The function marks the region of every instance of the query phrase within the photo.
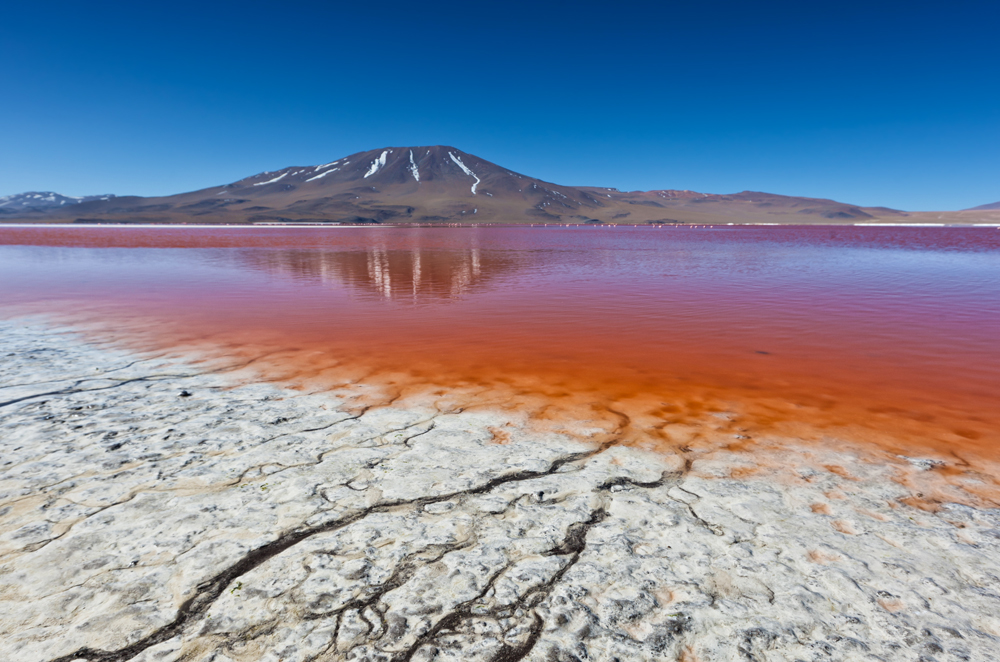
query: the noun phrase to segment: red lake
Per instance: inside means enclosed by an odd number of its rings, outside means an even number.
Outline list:
[[[0,227],[0,315],[40,315],[143,351],[200,352],[203,356],[250,361],[264,378],[303,388],[338,388],[352,383],[374,384],[383,404],[424,393],[458,406],[524,408],[555,426],[587,420],[618,435],[622,443],[663,448],[699,444],[699,425],[713,415],[726,423],[730,438],[747,444],[764,432],[826,443],[850,437],[901,453],[928,451],[997,460],[1000,441],[1000,231],[994,228],[894,227],[485,227],[437,228],[379,227]]]

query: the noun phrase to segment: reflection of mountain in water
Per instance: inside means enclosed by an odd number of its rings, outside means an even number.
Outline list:
[[[515,271],[519,265],[518,260],[501,252],[475,249],[445,250],[436,249],[390,250],[372,248],[365,251],[344,251],[299,249],[251,251],[242,254],[240,261],[255,269],[264,270],[271,274],[308,281],[344,283],[381,298],[403,301],[450,300],[480,289],[498,276]]]

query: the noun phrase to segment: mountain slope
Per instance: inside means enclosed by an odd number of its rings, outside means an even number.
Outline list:
[[[326,221],[377,223],[386,222],[454,222],[517,221],[558,222],[566,217],[592,218],[588,211],[608,206],[587,190],[555,185],[522,175],[451,147],[388,148],[359,153],[318,166],[296,166],[259,174],[225,185],[167,197],[147,198],[128,196],[84,202],[50,214],[53,221],[234,222]]]
[[[254,175],[229,184],[171,196],[148,198],[132,196],[91,198],[43,209],[12,206],[4,218],[27,217],[56,222],[231,223],[315,222],[366,223],[629,223],[806,223],[869,222],[907,217],[906,213],[884,208],[866,208],[824,199],[802,198],[754,192],[720,195],[672,190],[625,192],[607,188],[558,185],[520,174],[450,146],[387,147],[358,153],[325,164],[290,167]]]
[[[599,208],[602,204],[589,192],[548,183],[517,173],[450,146],[388,148],[355,154],[321,166],[295,167],[257,175],[226,186],[213,197],[227,196],[227,205],[252,212],[257,221],[274,217],[298,219],[337,217],[348,220],[430,222],[499,220],[509,218],[557,221],[560,215],[549,214],[548,208],[557,206],[562,213]]]
[[[977,206],[964,211],[975,211],[1000,210],[1000,201],[992,203]]]

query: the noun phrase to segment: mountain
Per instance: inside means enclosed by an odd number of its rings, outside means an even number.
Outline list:
[[[975,211],[1000,210],[1000,201],[996,202],[977,206],[964,211]]]
[[[116,196],[111,195],[75,197],[67,196],[52,192],[26,192],[19,194],[0,197],[0,214],[20,214],[43,213],[66,206],[94,200],[107,200]]]
[[[872,222],[907,217],[906,213],[885,208],[861,207],[831,200],[785,196],[748,191],[726,195],[670,190],[624,192],[610,188],[558,185],[523,175],[450,146],[390,147],[355,154],[320,165],[294,166],[251,176],[229,184],[166,197],[98,196],[82,199],[48,194],[29,193],[2,199],[11,201],[3,218],[27,217],[54,222],[231,223],[320,222],[361,223],[616,223],[639,224],[694,223],[829,223]]]

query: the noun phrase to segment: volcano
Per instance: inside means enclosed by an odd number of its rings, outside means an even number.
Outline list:
[[[3,214],[4,220],[93,223],[330,223],[353,224],[447,223],[622,223],[626,224],[717,223],[833,223],[874,222],[908,216],[903,212],[881,207],[861,207],[831,200],[749,192],[721,195],[682,190],[622,191],[612,188],[558,185],[519,173],[450,146],[415,147],[387,147],[351,155],[319,165],[294,166],[258,174],[224,185],[163,197],[111,196],[72,198],[54,206],[8,205]]]

